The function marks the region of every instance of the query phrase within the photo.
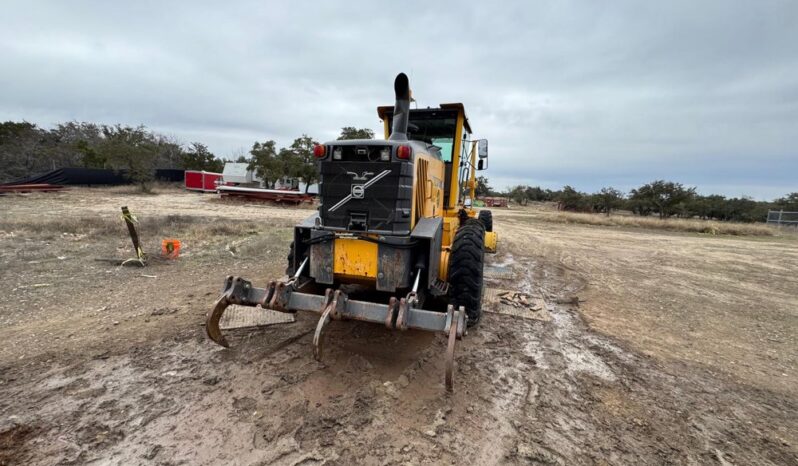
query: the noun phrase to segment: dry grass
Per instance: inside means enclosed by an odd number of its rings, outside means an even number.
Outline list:
[[[534,218],[554,223],[577,224],[655,229],[716,235],[753,236],[775,236],[792,235],[789,231],[765,224],[725,222],[695,219],[662,219],[651,217],[625,216],[617,215],[609,216],[598,214],[563,212],[535,211]]]
[[[274,251],[288,251],[288,244],[292,239],[291,219],[275,219],[268,222],[256,220],[233,220],[217,217],[169,215],[140,217],[137,227],[142,249],[150,258],[155,259],[160,255],[162,239],[172,238],[180,240],[182,244],[180,255],[184,264],[188,260],[191,264],[217,263],[221,260],[263,257]],[[130,258],[130,239],[126,225],[121,216],[85,216],[73,218],[27,218],[11,220],[0,219],[0,264],[14,260],[21,260],[30,264],[39,263],[43,274],[58,257],[91,257],[104,261]]]
[[[662,220],[657,218],[619,215],[608,216],[596,214],[551,211],[543,209],[530,209],[526,212],[531,220],[565,224],[582,224],[598,226],[644,228],[718,235],[751,236],[783,236],[798,237],[794,231],[768,225],[700,220],[696,219],[668,219]],[[290,220],[279,220],[268,225],[253,220],[237,220],[179,215],[141,217],[137,229],[143,235],[170,236],[203,240],[215,237],[237,237],[257,234],[267,227],[287,227],[293,224]],[[127,230],[120,216],[87,216],[83,217],[41,218],[12,218],[0,219],[0,234],[35,235],[47,239],[62,235],[84,235],[88,237],[97,237],[109,235],[127,235]]]
[[[55,218],[37,217],[31,218],[11,217],[0,220],[0,232],[10,235],[35,235],[49,237],[60,235],[75,235],[98,236],[110,234],[118,230],[122,222],[121,217],[65,217]]]
[[[264,230],[280,226],[289,226],[288,220],[272,222],[268,225],[252,220],[236,220],[178,215],[168,215],[166,216],[150,216],[138,219],[137,230],[142,236],[172,237],[199,240],[209,240],[215,237],[238,237],[258,234]],[[0,220],[0,233],[5,235],[26,236],[37,236],[43,239],[50,239],[63,235],[78,235],[88,237],[120,236],[125,238],[128,233],[121,215],[100,217],[96,216],[49,218],[12,218]]]
[[[139,185],[133,184],[114,186],[106,186],[90,187],[87,189],[94,189],[101,190],[110,194],[139,195],[144,196],[182,192],[184,191],[183,184],[178,182],[171,182],[155,181],[147,184],[149,191],[142,191]]]

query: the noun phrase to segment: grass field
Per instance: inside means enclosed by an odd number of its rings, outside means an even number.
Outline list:
[[[781,228],[763,223],[746,223],[696,219],[669,218],[664,220],[654,216],[644,217],[632,215],[628,212],[615,213],[611,215],[555,211],[550,204],[539,203],[529,207],[515,207],[508,212],[518,213],[531,219],[548,222],[570,224],[581,224],[601,226],[640,228],[699,233],[711,235],[758,236],[796,236],[796,228]]]

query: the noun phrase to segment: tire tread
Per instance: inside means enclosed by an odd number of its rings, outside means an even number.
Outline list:
[[[456,307],[463,306],[469,319],[469,325],[475,325],[481,318],[481,304],[483,285],[484,237],[484,225],[479,220],[470,219],[461,227],[457,231],[453,242],[449,265],[449,293],[450,303]]]

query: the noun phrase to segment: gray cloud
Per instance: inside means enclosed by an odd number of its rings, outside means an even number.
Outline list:
[[[476,133],[491,140],[491,169],[487,174],[496,187],[527,182],[557,188],[566,183],[588,192],[610,184],[625,189],[659,177],[699,186],[700,191],[770,198],[797,190],[798,156],[798,5],[794,2],[503,2],[499,4],[452,2],[408,2],[389,4],[367,1],[332,4],[233,2],[229,4],[144,2],[126,5],[97,2],[19,2],[5,6],[0,31],[0,118],[32,121],[47,126],[69,119],[144,125],[187,141],[206,141],[217,154],[226,156],[259,140],[274,139],[286,145],[303,132],[321,140],[334,138],[341,126],[366,126],[381,131],[374,107],[391,103],[391,81],[398,71],[408,72],[420,106],[456,101],[464,101]]]

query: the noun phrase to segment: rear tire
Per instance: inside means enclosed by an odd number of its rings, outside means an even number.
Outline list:
[[[478,220],[482,222],[486,232],[493,232],[493,227],[492,212],[488,210],[480,210],[478,216]]]
[[[448,276],[449,288],[449,301],[456,309],[460,306],[464,306],[468,319],[468,327],[472,326],[478,323],[481,317],[481,305],[483,289],[484,234],[484,226],[480,221],[470,220],[457,230],[452,246],[449,262],[449,272]]]

